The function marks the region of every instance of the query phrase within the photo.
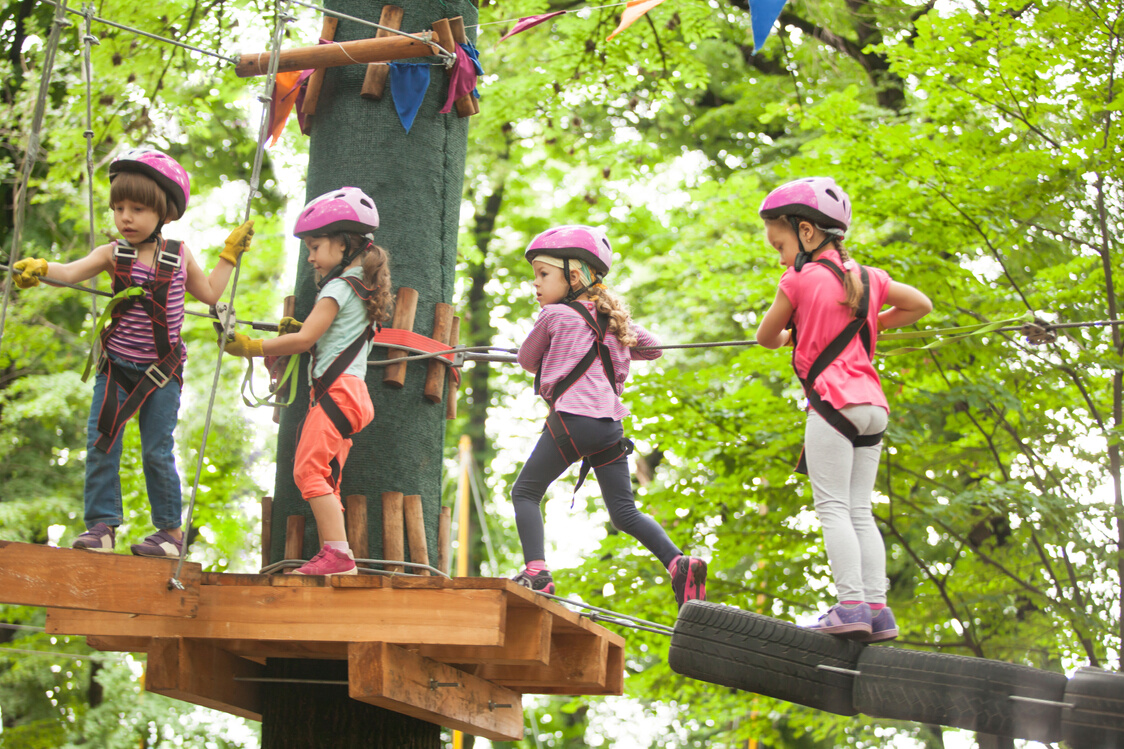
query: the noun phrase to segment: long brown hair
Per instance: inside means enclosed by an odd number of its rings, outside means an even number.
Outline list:
[[[863,291],[860,276],[857,269],[850,271],[843,267],[844,279],[845,299],[839,303],[848,306],[853,313],[858,310]],[[791,219],[787,215],[774,218],[768,218],[764,220],[766,224],[775,228],[782,227],[787,231],[796,235]],[[831,242],[840,254],[841,261],[845,264],[852,260],[840,237],[835,237]],[[822,227],[817,226],[806,219],[798,218],[799,223],[808,223],[820,231],[824,231]]]
[[[631,320],[630,310],[625,300],[610,290],[601,279],[594,280],[589,277],[587,266],[583,263],[578,271],[583,284],[588,284],[586,293],[599,313],[606,314],[609,318],[609,332],[615,335],[621,344],[627,348],[635,347],[638,342],[638,337],[632,329],[630,324]]]
[[[371,242],[367,236],[352,232],[336,235],[344,242],[345,246],[353,248],[366,246],[366,250],[361,257],[361,265],[364,283],[374,292],[365,304],[368,318],[371,323],[383,323],[390,319],[393,307],[392,283],[389,265],[389,255],[385,249]]]

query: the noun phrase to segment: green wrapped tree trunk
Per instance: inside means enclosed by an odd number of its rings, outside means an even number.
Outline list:
[[[375,200],[381,218],[375,241],[390,252],[393,286],[415,288],[419,296],[414,331],[430,335],[436,303],[453,301],[459,215],[467,145],[468,120],[440,112],[448,91],[448,78],[442,66],[431,66],[431,83],[409,134],[396,113],[389,83],[381,100],[373,101],[360,97],[366,65],[328,68],[312,125],[306,195],[310,199],[340,186],[359,186]],[[390,491],[421,495],[431,561],[435,563],[446,404],[434,404],[423,398],[425,363],[411,363],[402,389],[383,385],[384,367],[369,366],[367,383],[375,408],[375,421],[356,437],[343,472],[341,494],[367,496],[369,557],[382,558],[382,493]],[[304,559],[318,551],[316,525],[291,476],[299,428],[308,406],[307,356],[302,358],[295,403],[282,413],[277,450],[277,472],[272,515],[271,561],[282,560],[287,516],[305,515]],[[398,0],[405,14],[400,28],[409,32],[427,31],[438,18],[461,16],[468,27],[477,24],[477,9],[467,0]],[[321,726],[346,725],[349,736],[364,725],[372,726],[364,747],[391,746],[371,738],[381,733],[372,717],[382,711],[349,699],[334,710],[356,710],[356,714],[343,722],[336,713],[322,721],[290,704],[291,718],[277,711],[263,717],[267,721],[299,720]],[[314,304],[316,290],[302,244],[295,292],[297,317],[304,320]],[[384,3],[332,0],[329,9],[378,22]],[[374,37],[376,29],[344,19],[339,21],[336,42]],[[317,686],[292,686],[313,711],[322,701],[316,699]],[[432,732],[416,746],[438,746],[437,732]],[[328,736],[325,745],[350,746],[342,737]],[[386,349],[375,348],[371,359],[386,359]],[[265,748],[286,745],[266,740]],[[407,62],[436,62],[437,57]],[[266,729],[266,737],[283,733]]]

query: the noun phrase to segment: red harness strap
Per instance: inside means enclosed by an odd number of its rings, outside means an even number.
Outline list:
[[[136,413],[151,394],[175,378],[182,386],[183,345],[172,346],[167,321],[167,302],[173,278],[183,263],[182,243],[158,238],[156,252],[156,275],[153,281],[137,284],[131,276],[137,256],[136,249],[121,241],[114,248],[114,271],[113,292],[118,294],[130,287],[138,286],[147,290],[144,296],[128,299],[117,305],[101,334],[102,356],[99,371],[106,373],[108,379],[97,422],[99,434],[94,446],[108,453],[127,420]],[[149,366],[143,375],[137,376],[114,364],[108,354],[108,341],[131,305],[139,305],[150,319],[158,360]],[[118,396],[118,386],[127,394],[123,401]]]

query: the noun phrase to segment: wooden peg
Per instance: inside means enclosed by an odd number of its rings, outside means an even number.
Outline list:
[[[471,92],[455,101],[455,105],[459,117],[464,117],[479,113],[479,106],[475,97]],[[450,27],[453,35],[454,41],[459,44],[467,44],[467,37],[464,23],[462,15],[449,19]]]
[[[284,559],[303,559],[303,550],[305,527],[305,517],[301,515],[291,515],[287,516]]]
[[[269,496],[263,496],[261,500],[262,532],[261,551],[261,568],[268,566],[270,562],[270,552],[272,537],[272,514],[273,498]]]
[[[368,558],[368,550],[367,502],[365,495],[348,495],[345,501],[345,519],[347,539],[353,555],[357,559]]]
[[[415,33],[414,37],[391,35],[384,38],[371,38],[352,41],[282,50],[278,53],[278,72],[333,67],[357,63],[388,62],[395,60],[434,55],[434,45],[432,41],[432,32]],[[237,77],[251,77],[267,74],[272,54],[268,52],[243,53],[234,67]]]
[[[448,574],[450,570],[451,556],[451,508],[447,506],[443,506],[440,511],[438,526],[438,553],[437,568],[444,573]]]
[[[455,375],[456,373],[452,367],[448,367],[446,374],[448,396],[446,406],[446,420],[456,419],[459,382]],[[452,323],[448,342],[450,348],[454,348],[458,346],[459,340],[460,317],[454,317]]]
[[[411,562],[429,565],[421,495],[409,495],[404,498],[404,511],[406,530]],[[423,576],[429,576],[430,572],[424,569],[410,568],[410,571]]]
[[[293,317],[295,314],[295,296],[290,295],[285,297],[283,305],[283,317]],[[295,385],[291,378],[276,394],[275,400],[280,401],[287,400],[291,388]],[[272,419],[274,423],[280,423],[281,406],[275,406],[273,410],[273,415]]]
[[[433,403],[440,403],[443,398],[443,392],[445,388],[446,365],[431,359],[427,366],[427,373],[424,386],[424,396]],[[430,337],[448,346],[453,318],[453,305],[438,302],[435,306],[435,315],[433,331]]]
[[[391,561],[405,559],[403,518],[403,494],[399,492],[383,492],[382,497],[383,529],[383,558]],[[387,572],[401,572],[404,568],[400,565],[384,565]]]
[[[302,106],[302,114],[311,115],[315,113],[325,73],[325,68],[318,68],[309,76]],[[339,19],[333,16],[326,15],[323,20],[320,38],[327,41],[333,41],[338,25]]]
[[[368,64],[362,88],[360,93],[361,97],[371,100],[380,100],[384,94],[386,83],[389,73],[389,66],[385,64]],[[404,10],[400,6],[386,5],[382,9],[379,21],[380,25],[400,30],[404,14]],[[384,29],[379,29],[375,38],[384,38],[389,36],[393,33]]]
[[[444,18],[433,22],[432,28],[439,45],[448,52],[455,53],[455,41],[449,20]]]
[[[419,294],[416,290],[405,287],[400,287],[397,293],[395,307],[391,327],[402,330],[413,330]],[[406,363],[387,365],[384,377],[384,384],[399,388],[403,387],[407,368]],[[388,349],[387,354],[388,359],[402,358],[406,356],[408,352],[398,349]]]

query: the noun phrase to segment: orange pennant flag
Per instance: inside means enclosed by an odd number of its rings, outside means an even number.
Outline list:
[[[664,2],[664,0],[629,0],[626,8],[623,12],[621,18],[618,28],[611,34],[606,39],[611,40],[617,35],[626,29],[650,10]]]
[[[276,75],[273,100],[271,107],[270,132],[272,136],[271,146],[276,144],[282,133],[288,118],[295,104],[299,87],[302,81],[302,70],[286,72],[278,72]]]

